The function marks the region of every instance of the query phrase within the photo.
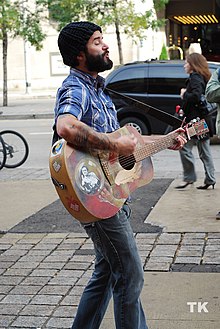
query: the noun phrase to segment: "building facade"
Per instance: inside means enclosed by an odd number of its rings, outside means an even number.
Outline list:
[[[8,72],[8,92],[29,93],[42,90],[56,90],[65,77],[69,73],[69,68],[63,65],[57,44],[58,32],[50,22],[44,21],[43,26],[44,32],[47,36],[43,43],[43,47],[41,51],[36,51],[35,48],[20,38],[10,39],[8,45],[8,58],[7,62]],[[135,43],[125,35],[121,34],[124,63],[139,60],[145,60],[158,57],[161,51],[161,48],[164,42],[166,43],[164,30],[157,32],[150,29],[146,31],[146,37],[144,41]],[[110,46],[110,54],[115,66],[119,65],[118,46],[117,47],[116,35],[113,28],[108,28],[104,33],[105,42]],[[147,0],[145,4],[141,1],[135,1],[136,11],[150,10],[153,6],[153,0]],[[3,87],[3,64],[1,55],[0,60],[0,92]],[[2,44],[0,44],[0,51],[2,54]],[[31,2],[36,0],[26,0]]]

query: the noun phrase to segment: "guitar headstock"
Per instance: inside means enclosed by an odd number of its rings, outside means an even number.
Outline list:
[[[205,120],[205,119],[196,118],[196,119],[191,120],[190,123],[188,123],[186,127],[187,133],[187,134],[189,137],[196,136],[199,138],[197,139],[202,139],[207,136],[207,134],[209,131],[208,125],[207,124]]]

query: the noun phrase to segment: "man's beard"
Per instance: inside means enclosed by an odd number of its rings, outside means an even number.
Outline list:
[[[104,59],[105,53],[104,54],[95,56],[88,53],[86,49],[85,51],[86,59],[86,64],[89,71],[94,72],[103,72],[103,71],[111,69],[113,65],[113,62],[108,58]]]

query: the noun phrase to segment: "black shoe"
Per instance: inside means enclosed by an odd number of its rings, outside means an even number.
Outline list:
[[[200,186],[197,187],[197,189],[204,190],[208,189],[211,185],[213,190],[214,189],[215,183],[211,184],[207,184]]]
[[[191,185],[195,182],[186,182],[185,184],[174,187],[177,189],[183,189],[187,187],[189,185]]]

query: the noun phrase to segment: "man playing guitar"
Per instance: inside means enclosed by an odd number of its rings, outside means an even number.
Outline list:
[[[89,22],[73,22],[64,27],[59,34],[58,45],[65,65],[70,66],[70,73],[58,90],[55,111],[55,118],[56,134],[70,144],[76,149],[84,152],[105,151],[123,156],[128,156],[134,153],[138,141],[134,134],[113,134],[119,127],[116,111],[108,93],[104,88],[104,79],[98,73],[112,68],[113,64],[109,57],[109,47],[103,40],[101,27]],[[106,311],[109,301],[113,295],[116,327],[122,329],[147,329],[144,312],[140,300],[140,295],[143,285],[143,271],[134,236],[129,222],[130,210],[126,202],[115,215],[107,218],[89,222],[85,219],[81,222],[93,242],[96,256],[95,268],[91,278],[82,295],[78,310],[71,329],[98,329]],[[171,149],[178,150],[185,144],[184,129],[179,128],[172,142]],[[158,136],[143,136],[144,143],[151,143],[158,139]],[[83,166],[79,170],[80,174],[84,170]],[[96,190],[91,188],[90,195]],[[85,188],[85,183],[82,183],[82,189]],[[55,163],[57,167],[59,171],[59,163]],[[123,176],[117,179],[123,180]],[[97,189],[101,186],[97,184]]]

